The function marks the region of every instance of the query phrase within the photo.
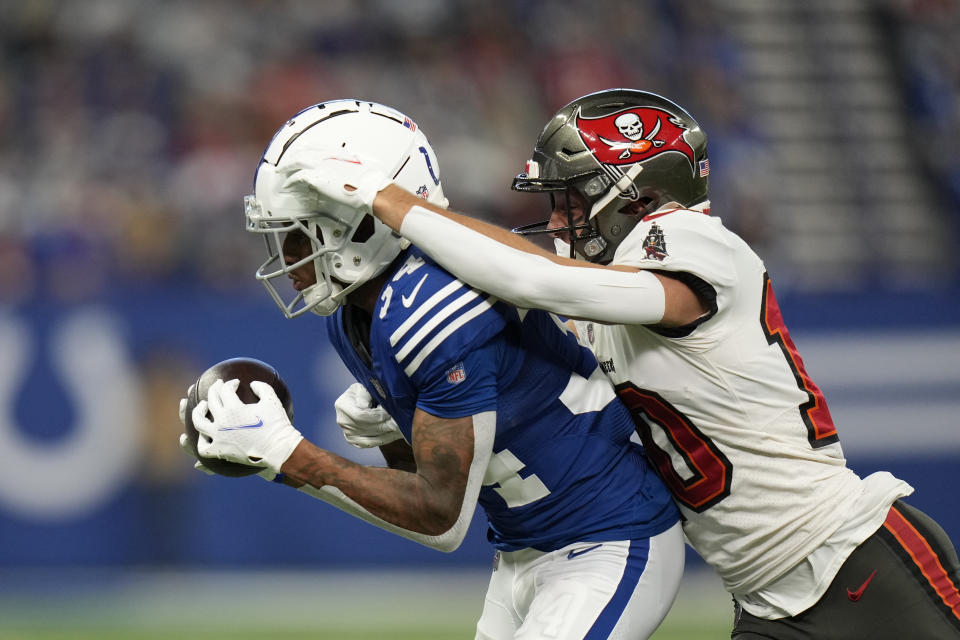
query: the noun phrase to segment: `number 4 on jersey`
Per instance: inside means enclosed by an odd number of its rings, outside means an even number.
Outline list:
[[[491,456],[482,484],[486,486],[497,485],[493,488],[504,500],[510,508],[514,508],[526,505],[549,495],[550,491],[535,473],[523,479],[519,473],[526,465],[521,461],[507,448]]]

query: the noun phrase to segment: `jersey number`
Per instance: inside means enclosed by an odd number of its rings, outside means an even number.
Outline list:
[[[616,386],[617,394],[632,414],[648,457],[657,469],[660,475],[677,500],[692,511],[703,512],[729,495],[732,476],[732,465],[726,457],[709,438],[671,404],[655,392],[642,389],[628,382]],[[657,425],[670,444],[659,445],[654,438],[653,425]],[[682,476],[678,467],[688,470]],[[674,452],[668,453],[667,448]]]
[[[800,414],[807,428],[809,442],[814,449],[838,442],[838,435],[822,393],[806,372],[802,361],[784,323],[781,312],[773,291],[769,277],[765,272],[764,277],[760,322],[769,344],[778,344],[788,363],[799,388],[807,394],[808,400],[799,405]]]
[[[678,501],[695,512],[702,512],[729,495],[733,469],[731,463],[709,438],[684,415],[658,394],[627,382],[616,386],[617,394],[633,415],[639,435],[651,460]],[[760,322],[769,345],[777,344],[783,353],[800,389],[806,392],[808,400],[798,406],[808,432],[808,439],[812,447],[818,448],[838,441],[838,436],[823,395],[806,372],[802,361],[786,328],[768,276],[764,274]],[[655,439],[652,425],[657,425],[669,444],[659,445]],[[678,468],[687,470],[682,476]]]
[[[535,473],[523,479],[518,473],[526,466],[508,448],[492,455],[483,480],[483,486],[496,485],[492,488],[505,500],[509,508],[514,508],[526,505],[549,495],[550,491]]]

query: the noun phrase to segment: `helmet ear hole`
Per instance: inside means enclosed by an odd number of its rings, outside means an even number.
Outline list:
[[[654,198],[647,196],[642,196],[634,201],[628,201],[627,204],[617,211],[620,213],[641,216],[642,216],[655,210]]]
[[[366,214],[357,226],[353,235],[351,238],[351,242],[358,243],[363,243],[370,239],[375,234],[375,223],[374,219],[370,214]]]

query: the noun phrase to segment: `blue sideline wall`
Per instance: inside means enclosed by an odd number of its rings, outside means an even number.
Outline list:
[[[289,566],[315,568],[373,565],[434,567],[488,564],[492,557],[481,515],[475,518],[466,543],[454,554],[439,553],[378,530],[297,492],[253,478],[211,478],[194,471],[187,457],[169,452],[177,431],[176,396],[157,407],[149,371],[156,362],[182,362],[176,374],[186,382],[215,361],[244,354],[276,365],[293,392],[297,426],[313,441],[361,462],[376,463],[379,456],[347,447],[333,421],[332,402],[350,381],[327,344],[321,321],[312,316],[286,321],[261,292],[218,293],[172,290],[117,293],[110,298],[76,305],[30,304],[0,307],[0,567],[182,566],[243,567]],[[944,294],[814,296],[780,295],[781,306],[809,372],[825,392],[851,466],[861,474],[888,469],[918,489],[911,502],[940,520],[955,541],[960,542],[960,502],[954,492],[960,467],[960,307]]]

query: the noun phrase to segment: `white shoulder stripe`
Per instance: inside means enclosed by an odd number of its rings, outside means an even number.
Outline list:
[[[482,302],[471,309],[449,324],[445,329],[440,332],[429,341],[404,370],[406,376],[411,376],[419,367],[428,356],[448,337],[458,329],[471,320],[489,309],[498,302],[497,298],[490,296]]]
[[[415,333],[394,356],[398,363],[405,359],[414,348],[431,332],[441,323],[451,315],[469,302],[477,298],[480,294],[475,290],[470,290],[459,297],[438,312]]]
[[[455,280],[450,283],[438,291],[428,299],[397,328],[390,337],[390,345],[395,346],[400,339],[428,312],[442,300],[459,288],[463,287],[463,283],[459,280]]]

